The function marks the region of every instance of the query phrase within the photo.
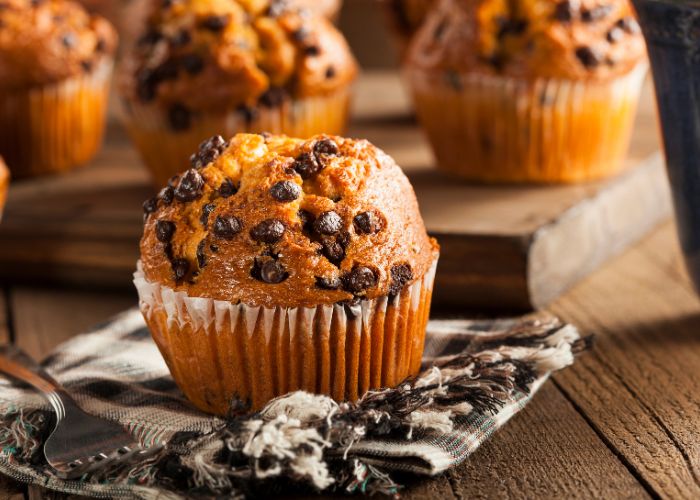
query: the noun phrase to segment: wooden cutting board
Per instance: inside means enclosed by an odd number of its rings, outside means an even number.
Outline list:
[[[439,239],[442,249],[434,297],[439,305],[485,309],[518,310],[542,307],[671,215],[670,197],[659,149],[656,119],[650,85],[645,90],[629,157],[630,170],[611,181],[574,186],[496,187],[467,185],[446,177],[429,168],[433,161],[428,144],[410,114],[410,106],[397,76],[384,71],[364,75],[357,84],[354,115],[350,136],[367,138],[390,153],[409,175],[416,190],[428,230]],[[0,279],[69,284],[93,287],[130,287],[142,226],[141,203],[152,194],[147,175],[118,123],[111,121],[104,148],[90,166],[63,176],[13,183],[0,230]]]

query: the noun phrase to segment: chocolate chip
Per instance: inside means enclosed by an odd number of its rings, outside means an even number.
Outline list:
[[[206,242],[206,238],[200,241],[197,247],[196,254],[197,262],[200,269],[205,267],[207,263],[206,260],[205,250]]]
[[[447,84],[453,89],[457,91],[462,90],[463,84],[462,79],[459,73],[453,70],[447,70],[445,73],[445,79]],[[491,58],[487,62],[493,65]]]
[[[356,233],[361,234],[373,234],[378,232],[381,230],[383,225],[381,219],[377,215],[372,212],[363,212],[356,215],[353,219],[353,223]]]
[[[250,232],[250,236],[254,241],[268,243],[275,243],[281,239],[286,229],[284,224],[279,219],[266,219],[255,226]]]
[[[579,46],[575,52],[576,56],[579,60],[587,69],[591,69],[597,67],[601,63],[603,59],[600,53],[592,48],[587,46]]]
[[[435,29],[433,33],[433,39],[437,41],[441,39],[445,32],[448,24],[448,20],[443,18],[438,24]]]
[[[200,143],[197,152],[190,156],[190,162],[194,168],[202,168],[216,160],[228,146],[228,144],[221,135],[216,135]]]
[[[282,202],[288,202],[296,200],[301,194],[302,190],[300,186],[294,182],[286,180],[277,182],[270,188],[270,195],[276,200]]]
[[[274,86],[269,88],[261,95],[259,99],[259,103],[263,106],[269,108],[275,108],[283,104],[287,96],[287,92],[283,88]]]
[[[96,40],[95,51],[99,53],[103,53],[105,52],[107,48],[107,44],[104,38],[100,37]]]
[[[242,230],[242,222],[235,216],[217,216],[213,226],[213,231],[214,235],[220,238],[229,240],[231,239]]]
[[[213,244],[210,244],[210,250],[215,253],[219,251],[219,247],[215,244],[211,243]]]
[[[84,60],[80,62],[80,64],[82,69],[85,73],[89,73],[93,70],[93,65],[92,61],[86,60]]]
[[[289,273],[287,272],[282,264],[274,260],[270,260],[261,265],[259,272],[260,277],[265,283],[274,284],[280,283],[289,277]]]
[[[629,34],[636,34],[640,32],[640,27],[637,21],[631,16],[627,16],[617,21],[616,25],[622,29]]]
[[[249,125],[258,117],[258,113],[257,109],[246,105],[242,105],[237,108],[237,110],[242,116],[245,122]]]
[[[61,38],[61,42],[65,48],[70,49],[74,48],[77,44],[78,40],[76,35],[72,32],[68,32],[68,33],[63,34]]]
[[[322,253],[331,263],[339,267],[346,255],[346,245],[344,245],[342,240],[338,238],[324,238],[322,241]]]
[[[162,39],[163,39],[163,35],[159,32],[154,30],[150,30],[140,37],[137,42],[138,45],[143,46],[153,45]]]
[[[593,8],[582,11],[581,16],[582,21],[588,23],[595,22],[603,19],[608,16],[613,9],[613,5],[600,5]]]
[[[319,47],[316,45],[309,45],[304,48],[304,51],[305,55],[312,57],[318,56],[321,52]]]
[[[314,230],[317,234],[324,235],[332,235],[338,233],[342,228],[342,218],[334,211],[327,211],[320,214],[316,219],[313,225]]]
[[[614,26],[616,27],[611,28],[606,35],[606,38],[610,44],[619,42],[624,36],[624,32],[620,27]]]
[[[187,274],[189,270],[190,264],[186,259],[179,258],[172,260],[171,264],[174,274],[174,278],[177,283],[183,280]]]
[[[316,156],[308,152],[304,152],[297,157],[292,167],[303,179],[308,179],[315,175],[325,167],[317,161]]]
[[[306,210],[302,209],[298,211],[298,216],[301,222],[302,231],[309,234],[313,231],[313,225],[315,218],[313,214]]]
[[[157,239],[161,242],[166,243],[170,242],[176,230],[176,226],[174,222],[166,220],[158,220],[156,223],[156,235]]]
[[[188,108],[181,104],[177,103],[168,108],[168,120],[172,129],[175,131],[181,131],[189,129],[191,124],[191,114]]]
[[[335,77],[336,75],[336,70],[334,66],[331,65],[327,67],[325,74],[325,78],[327,79],[331,79]]]
[[[215,32],[219,32],[223,30],[229,23],[229,17],[226,15],[214,15],[208,17],[201,21],[200,26],[205,29],[211,31]]]
[[[224,181],[218,189],[219,194],[224,198],[227,198],[237,193],[238,189],[230,179],[225,179]]]
[[[137,77],[136,89],[137,95],[140,100],[144,102],[148,102],[155,98],[157,84],[152,80],[150,71],[145,70],[138,72]]]
[[[403,289],[405,285],[413,279],[413,275],[411,267],[409,264],[401,264],[392,266],[390,273],[392,281],[389,290],[389,295],[396,295]]]
[[[343,289],[349,292],[357,294],[376,285],[377,283],[377,276],[373,270],[364,266],[356,266],[349,272],[345,274],[341,278]]]
[[[197,170],[193,169],[189,169],[180,179],[174,191],[174,195],[177,200],[183,202],[187,202],[195,200],[201,197],[204,184],[204,180]]]
[[[204,205],[202,209],[202,213],[200,217],[200,221],[202,225],[205,229],[207,229],[209,217],[212,211],[215,209],[216,205],[213,203],[209,203]]]
[[[292,39],[298,42],[303,42],[309,35],[309,30],[303,26],[298,29],[292,33]]]
[[[183,47],[191,42],[191,35],[188,30],[182,29],[175,36],[170,39],[170,42],[173,47]]]
[[[143,208],[144,215],[147,216],[156,211],[158,207],[157,206],[158,200],[155,198],[150,198],[144,202],[142,206]]]
[[[339,154],[339,150],[337,144],[332,140],[328,138],[323,139],[319,140],[314,144],[313,151],[317,158],[323,155],[331,156],[335,156]]]
[[[525,32],[529,24],[527,20],[519,19],[515,19],[510,18],[506,19],[500,19],[500,25],[497,34],[498,39],[502,39],[507,36],[516,36],[521,34]]]
[[[574,17],[575,13],[579,10],[580,6],[578,2],[575,3],[570,0],[564,0],[556,4],[554,11],[553,17],[557,20],[561,22],[567,22],[571,21]]]
[[[316,287],[326,290],[336,290],[340,288],[342,283],[340,279],[332,277],[331,278],[323,277],[316,277]]]
[[[191,75],[195,75],[199,73],[203,70],[204,66],[204,61],[199,55],[195,54],[187,54],[182,57],[181,62],[182,66],[185,70],[185,71]]]
[[[167,186],[162,189],[161,190],[158,195],[158,198],[163,201],[164,204],[168,205],[172,203],[174,196],[174,190],[171,186]]]

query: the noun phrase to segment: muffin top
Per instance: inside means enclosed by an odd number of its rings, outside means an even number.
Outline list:
[[[431,13],[410,47],[409,60],[414,67],[443,71],[448,81],[454,80],[456,75],[465,71],[534,78],[592,79],[599,80],[614,77],[630,71],[645,57],[644,41],[628,0],[443,0]]]
[[[141,244],[141,262],[146,279],[197,296],[256,306],[283,307],[313,306],[395,294],[427,272],[437,253],[437,243],[428,237],[409,181],[391,158],[367,141],[322,135],[305,140],[266,134],[238,134],[227,142],[219,136],[206,140],[191,158],[192,168],[173,179],[157,196],[144,204],[145,228]]]
[[[114,30],[106,20],[89,14],[79,4],[62,0],[0,0],[0,87],[13,88],[49,84],[92,70],[104,57],[112,55],[116,47],[117,38]]]
[[[278,105],[288,97],[301,97],[327,94],[348,84],[356,75],[356,65],[344,38],[327,19],[300,11],[279,0],[157,0],[147,23],[146,31],[125,61],[120,86],[124,94],[143,103],[156,102],[169,109],[186,109],[190,111],[214,111],[253,107],[259,104],[270,107]]]
[[[331,19],[335,18],[337,16],[342,5],[342,0],[286,0],[288,4],[296,8],[302,9],[306,9],[314,14],[321,15]]]

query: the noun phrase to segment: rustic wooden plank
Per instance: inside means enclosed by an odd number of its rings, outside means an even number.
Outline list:
[[[529,405],[488,441],[462,466],[450,473],[452,485],[457,498],[483,499],[492,498],[644,498],[649,497],[642,487],[603,443],[585,421],[552,383],[547,382]]]
[[[12,290],[11,303],[14,319],[16,344],[36,359],[40,359],[47,355],[55,346],[99,323],[103,322],[111,316],[137,304],[135,293],[99,293],[75,290],[62,290],[20,287]]]
[[[670,198],[660,155],[653,156],[658,147],[655,113],[648,87],[642,102],[629,160],[631,171],[610,181],[568,186],[478,186],[457,182],[430,169],[434,159],[419,127],[409,115],[410,103],[402,89],[398,73],[377,72],[364,75],[358,82],[351,136],[366,137],[395,157],[412,179],[429,232],[439,237],[443,250],[436,280],[435,304],[481,308],[521,310],[546,304],[638,238],[670,213]],[[63,176],[20,182],[12,186],[0,234],[0,276],[13,282],[62,283],[130,288],[131,277],[138,255],[138,242],[142,229],[141,203],[153,193],[137,155],[117,123],[111,123],[106,144],[91,166]]]
[[[553,311],[587,331],[598,334],[594,352],[581,358],[574,367],[556,375],[556,381],[569,398],[585,415],[602,437],[649,489],[666,498],[700,498],[700,436],[697,431],[700,418],[700,351],[697,334],[700,329],[700,307],[682,265],[673,225],[668,224],[632,250],[574,289],[551,307]]]

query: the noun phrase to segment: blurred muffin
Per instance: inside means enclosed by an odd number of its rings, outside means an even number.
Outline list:
[[[427,16],[430,10],[434,7],[438,0],[383,0],[386,14],[392,29],[396,35],[399,43],[399,48],[403,53],[406,49],[411,38],[420,27]]]
[[[177,177],[155,198],[144,203],[145,229],[141,244],[141,259],[135,279],[143,315],[177,383],[198,409],[224,415],[234,400],[259,409],[268,399],[297,389],[327,394],[338,400],[354,400],[371,388],[393,385],[419,370],[438,251],[437,243],[427,235],[410,183],[392,159],[366,141],[323,135],[304,140],[282,136],[239,134],[226,143],[219,135],[204,142],[192,159],[192,168]]]
[[[341,133],[345,127],[350,96],[349,87],[356,74],[356,64],[343,37],[325,18],[300,14],[283,3],[266,0],[183,0],[166,4],[155,11],[148,22],[148,29],[124,64],[120,85],[125,104],[124,116],[126,126],[157,183],[162,184],[172,175],[187,168],[189,155],[203,139],[222,132],[227,136],[246,131],[283,133],[306,138],[317,133]]]
[[[406,64],[406,73],[413,93],[416,111],[430,139],[441,169],[467,179],[492,182],[576,182],[608,177],[622,170],[641,87],[647,68],[644,41],[627,0],[515,0],[443,0],[431,14],[410,46]]]
[[[1,219],[6,200],[9,187],[10,175],[9,171],[6,166],[1,156],[0,159],[0,219]]]
[[[15,178],[64,171],[88,161],[98,149],[102,140],[116,38],[115,32],[109,23],[101,18],[88,15],[80,5],[68,1],[48,0],[37,2],[30,0],[4,0],[0,9],[0,131],[0,150]]]

